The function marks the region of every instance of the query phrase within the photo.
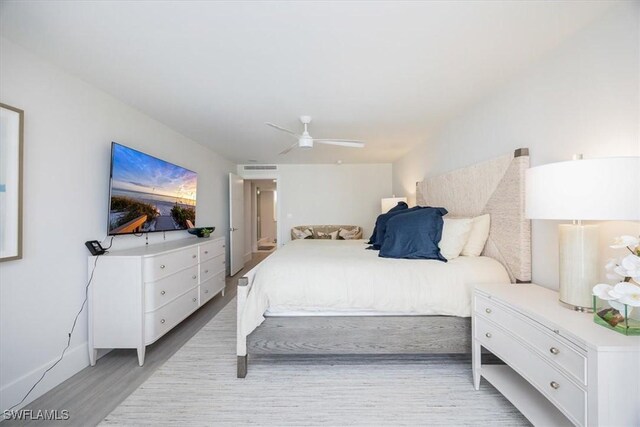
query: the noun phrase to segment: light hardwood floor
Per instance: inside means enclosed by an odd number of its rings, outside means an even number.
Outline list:
[[[23,409],[38,410],[69,410],[70,419],[66,421],[58,421],[59,425],[93,426],[98,424],[128,396],[147,380],[151,375],[234,298],[237,292],[237,279],[268,256],[271,252],[253,253],[251,261],[239,273],[226,279],[226,291],[224,297],[218,295],[155,343],[147,347],[144,366],[138,366],[136,350],[114,350],[98,360],[94,367],[88,367],[29,404]],[[15,425],[26,426],[34,425],[43,426],[43,421],[7,421],[2,422],[2,427]],[[57,423],[47,422],[48,426]]]

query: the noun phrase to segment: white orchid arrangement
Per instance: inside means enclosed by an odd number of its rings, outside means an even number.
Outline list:
[[[608,279],[618,281],[614,286],[602,283],[596,285],[593,289],[593,294],[599,298],[606,301],[614,309],[621,313],[625,313],[630,316],[633,309],[640,306],[640,239],[633,236],[626,235],[616,238],[611,248],[618,249],[626,248],[630,253],[619,260],[615,259],[609,260],[605,266]],[[640,310],[637,310],[635,317],[640,318]],[[622,320],[618,314],[617,316],[618,320]]]

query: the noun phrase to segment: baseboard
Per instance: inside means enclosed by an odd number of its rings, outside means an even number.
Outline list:
[[[245,264],[251,261],[252,255],[252,253],[251,252],[244,254],[243,260]]]
[[[44,378],[25,400],[22,404],[14,409],[15,410],[25,406],[71,377],[89,365],[88,348],[88,343],[85,341],[66,352],[64,357],[56,367],[47,373]],[[44,371],[52,365],[59,358],[58,354],[55,359],[51,360],[37,368],[10,383],[5,385],[0,388],[0,406],[3,411],[19,402],[33,385],[41,376]],[[57,409],[55,408],[42,408],[45,409]]]

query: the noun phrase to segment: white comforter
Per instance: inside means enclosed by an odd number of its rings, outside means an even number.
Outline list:
[[[496,260],[486,257],[459,257],[446,263],[433,260],[412,260],[380,258],[377,251],[367,249],[363,240],[347,241],[317,240],[294,240],[276,251],[262,262],[256,269],[255,276],[240,318],[240,333],[246,336],[264,321],[264,314],[268,309],[271,313],[282,312],[361,312],[385,314],[471,316],[471,293],[473,285],[485,283],[509,283],[509,277],[504,267]]]

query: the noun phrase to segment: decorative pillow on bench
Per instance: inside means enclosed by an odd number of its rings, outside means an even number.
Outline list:
[[[313,239],[314,237],[314,232],[313,228],[308,228],[301,230],[296,228],[292,228],[292,231],[296,238],[297,239]]]
[[[355,227],[351,229],[339,228],[337,236],[338,240],[351,240],[356,239],[358,235],[360,232],[360,227]]]
[[[338,230],[336,230],[336,231],[328,233],[322,232],[317,232],[315,238],[318,239],[327,239],[336,240],[338,235]]]

